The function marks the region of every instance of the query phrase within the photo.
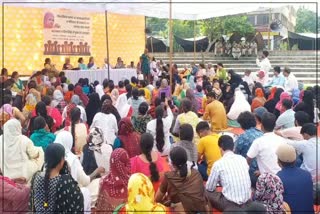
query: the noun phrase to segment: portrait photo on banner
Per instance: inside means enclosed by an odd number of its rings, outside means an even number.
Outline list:
[[[44,51],[44,55],[72,55],[87,56],[91,55],[92,39],[92,21],[89,13],[80,13],[75,11],[63,9],[51,9],[44,11],[43,20],[44,46],[43,44]]]

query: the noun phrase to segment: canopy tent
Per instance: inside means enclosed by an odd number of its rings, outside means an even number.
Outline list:
[[[94,0],[66,0],[62,3],[51,0],[27,0],[23,1],[19,0],[10,0],[4,1],[4,5],[12,5],[30,7],[53,8],[63,8],[76,10],[105,12],[106,11],[114,13],[134,15],[141,15],[150,17],[165,18],[169,18],[170,8],[169,10],[170,0],[149,0],[145,1],[137,0],[112,0],[98,3]],[[227,1],[223,3],[212,0],[201,0],[201,2],[197,2],[196,0],[172,0],[172,19],[191,20],[199,20],[229,15],[242,14],[255,11],[260,7],[267,7],[274,8],[289,5],[301,6],[303,5],[315,10],[316,6],[315,3],[306,3],[302,4],[301,1],[295,0],[285,0],[280,2],[275,0],[262,3],[256,0],[248,0],[244,3]]]
[[[305,33],[298,33],[288,32],[289,43],[291,47],[296,44],[298,45],[299,50],[315,50],[316,48],[316,43],[317,45],[317,50],[319,50],[320,46],[320,41],[319,34]],[[317,39],[317,43],[316,41]]]
[[[209,44],[209,40],[208,37],[202,37],[194,38],[184,39],[177,36],[174,36],[175,40],[184,50],[184,52],[193,52],[194,50],[194,43],[196,47],[196,52],[205,51]]]
[[[156,38],[152,36],[149,36],[147,39],[147,48],[149,52],[168,52],[169,47],[167,46],[166,42],[160,39]]]

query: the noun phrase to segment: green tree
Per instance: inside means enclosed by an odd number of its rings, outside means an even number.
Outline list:
[[[254,32],[254,28],[246,16],[228,16],[226,17],[218,17],[205,20],[204,19],[201,23],[201,33],[206,36],[208,36],[210,42],[208,47],[207,50],[208,51],[215,41],[217,39],[221,38],[222,35],[225,35],[233,33],[234,31],[238,32],[242,35],[244,36],[247,34],[252,33]]]
[[[210,42],[211,42],[217,38],[220,38],[223,34],[224,30],[224,23],[222,19],[223,18],[216,17],[218,18],[213,18],[204,20],[200,22],[200,27],[202,35],[204,35],[208,36]]]
[[[316,22],[316,13],[307,9],[300,7],[297,11],[297,16],[296,21],[295,32],[298,33],[304,33],[308,32],[317,33]]]
[[[228,34],[234,32],[239,32],[240,34],[240,35],[244,36],[246,35],[254,32],[254,28],[250,22],[248,20],[247,16],[231,16],[229,17],[225,17],[223,21],[224,21],[224,34]]]
[[[150,29],[152,32],[152,34],[158,34],[159,32],[163,32],[165,31],[167,27],[168,19],[161,19],[157,18],[147,17],[146,20],[146,27]]]

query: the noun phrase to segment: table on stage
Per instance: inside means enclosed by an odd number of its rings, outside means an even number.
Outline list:
[[[62,70],[65,72],[65,76],[74,84],[77,83],[80,78],[88,78],[90,83],[92,83],[96,80],[98,80],[101,85],[103,81],[103,80],[107,78],[108,78],[108,70],[106,69],[97,69],[95,70]],[[126,79],[130,80],[132,76],[138,77],[137,76],[136,69],[124,68],[122,69],[111,69],[110,72],[110,80],[111,80],[115,81],[114,82],[116,86],[120,80],[124,81]]]

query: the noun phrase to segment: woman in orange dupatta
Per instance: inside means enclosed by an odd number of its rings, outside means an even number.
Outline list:
[[[252,100],[251,109],[252,113],[256,108],[260,107],[263,107],[266,101],[266,99],[265,99],[263,90],[261,88],[257,88],[255,91],[255,93],[256,97]]]

